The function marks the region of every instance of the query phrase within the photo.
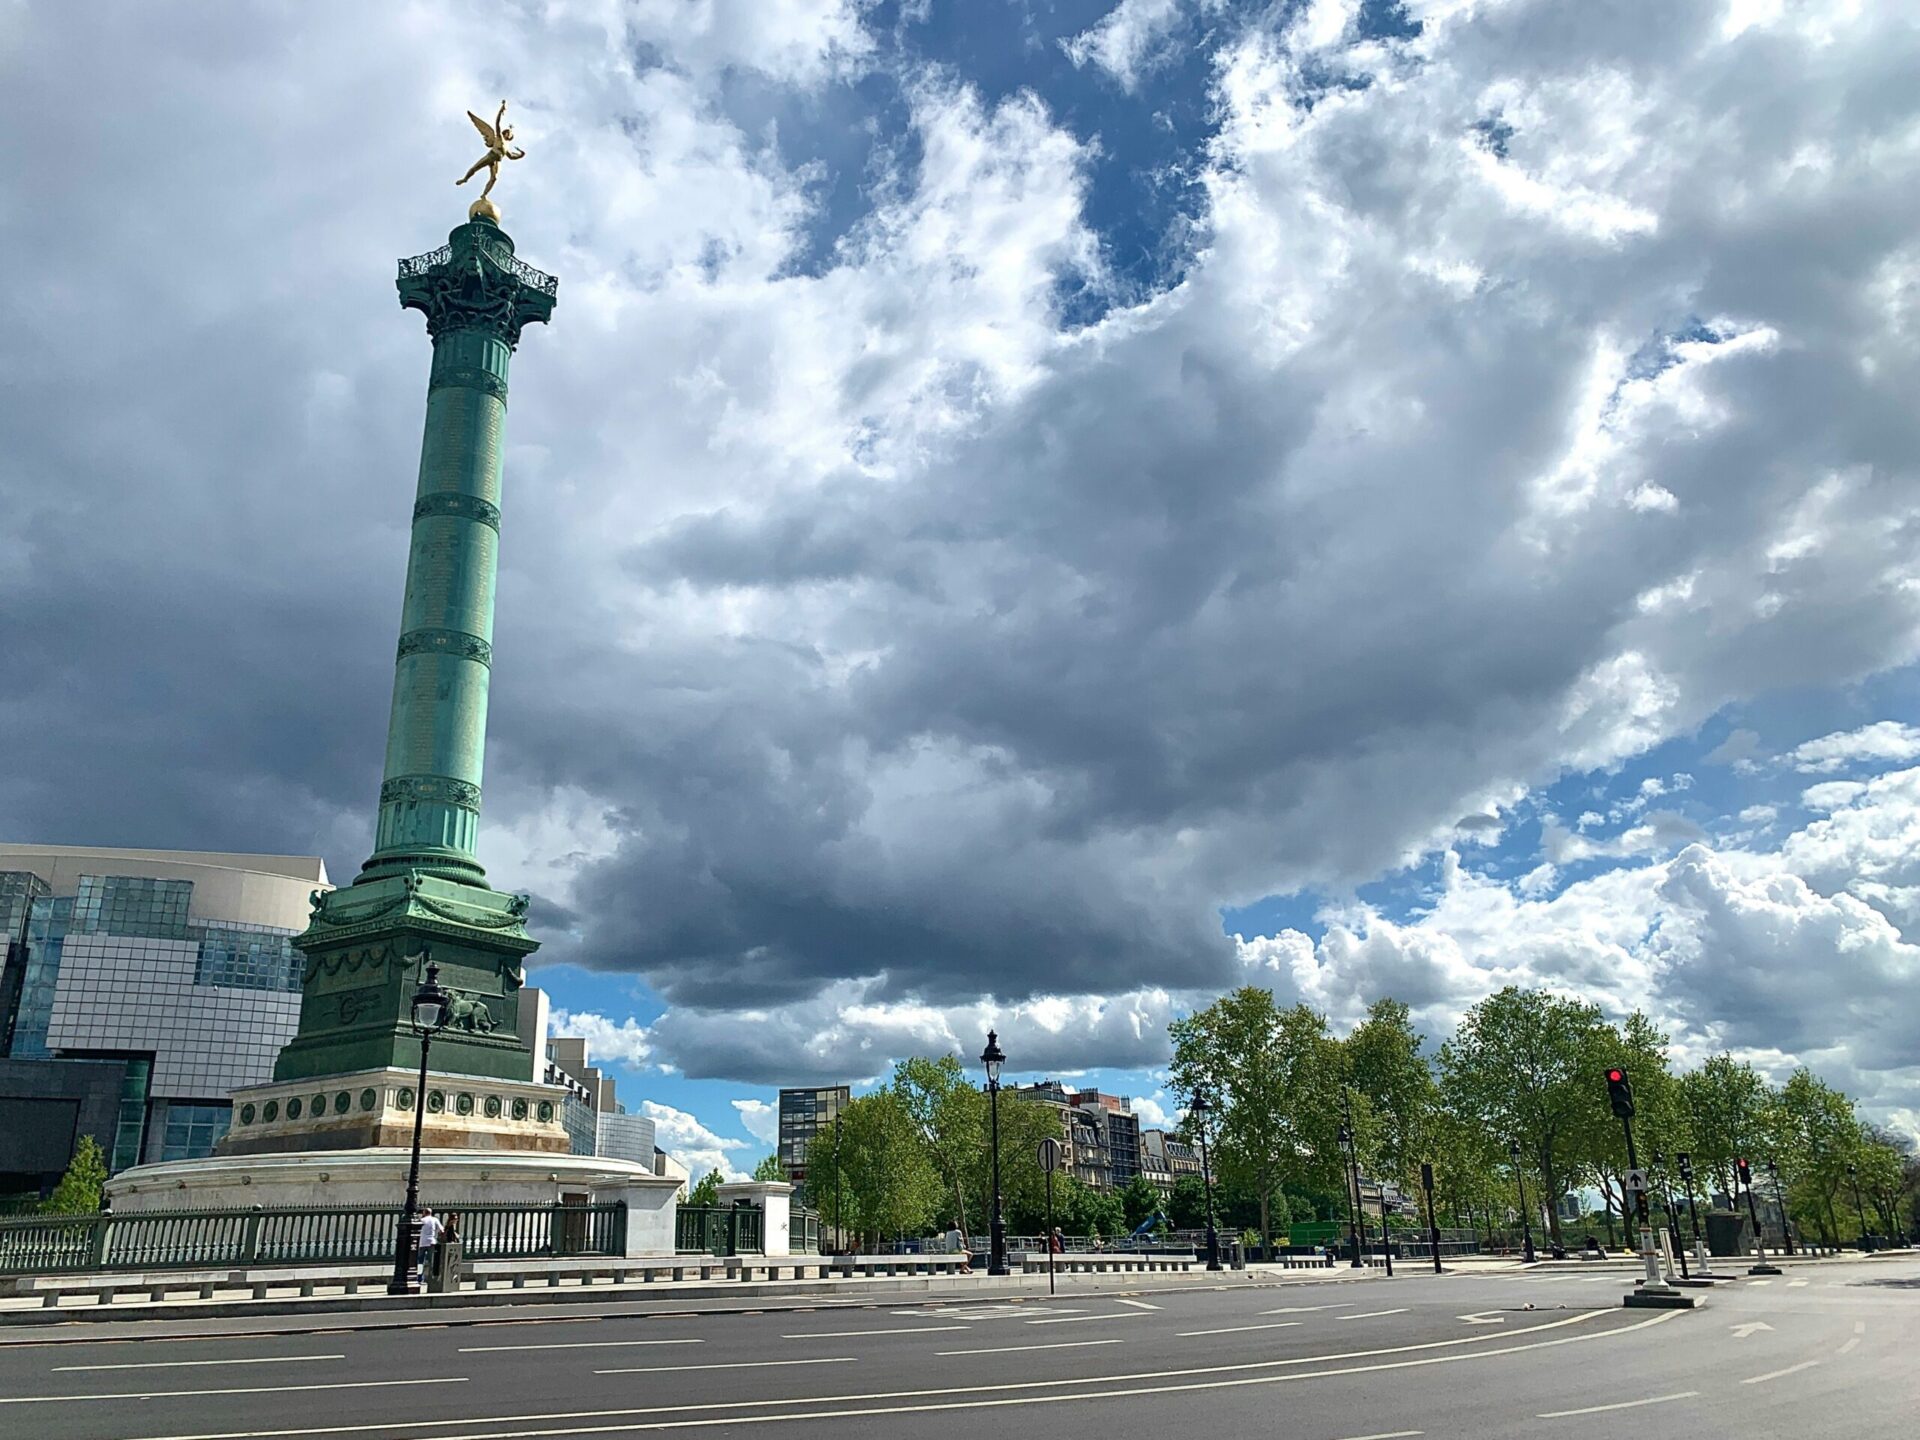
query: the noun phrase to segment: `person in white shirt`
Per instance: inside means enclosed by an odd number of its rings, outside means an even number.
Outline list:
[[[419,1238],[417,1256],[421,1281],[424,1284],[442,1228],[440,1223],[430,1208],[423,1208],[419,1228]]]

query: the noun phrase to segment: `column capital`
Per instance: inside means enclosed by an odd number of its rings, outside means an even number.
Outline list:
[[[446,246],[400,261],[396,285],[402,307],[419,310],[426,316],[429,335],[436,340],[446,331],[480,329],[514,348],[526,323],[547,323],[557,300],[557,278],[530,266],[516,256],[512,238],[492,222],[480,218],[453,229]]]

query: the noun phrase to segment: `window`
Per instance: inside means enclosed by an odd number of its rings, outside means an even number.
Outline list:
[[[231,1107],[226,1104],[191,1102],[167,1103],[161,1160],[202,1158],[211,1154],[216,1142],[226,1134],[231,1120]]]

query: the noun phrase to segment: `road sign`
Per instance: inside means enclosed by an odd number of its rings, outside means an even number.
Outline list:
[[[1063,1146],[1057,1139],[1047,1138],[1040,1141],[1038,1148],[1038,1160],[1043,1170],[1050,1173],[1059,1170],[1063,1157]]]
[[[1630,1169],[1626,1172],[1625,1185],[1628,1192],[1639,1194],[1646,1193],[1649,1187],[1646,1172],[1642,1169]]]

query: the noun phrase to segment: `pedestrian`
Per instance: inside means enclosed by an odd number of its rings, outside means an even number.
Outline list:
[[[421,1283],[424,1284],[442,1229],[441,1223],[435,1216],[431,1208],[423,1207],[419,1223],[417,1258]]]
[[[1060,1229],[1057,1225],[1052,1230],[1049,1237],[1049,1252],[1056,1255],[1063,1253],[1064,1249],[1063,1237]]]
[[[960,1274],[972,1274],[970,1241],[956,1216],[947,1234],[948,1248],[961,1256]]]

